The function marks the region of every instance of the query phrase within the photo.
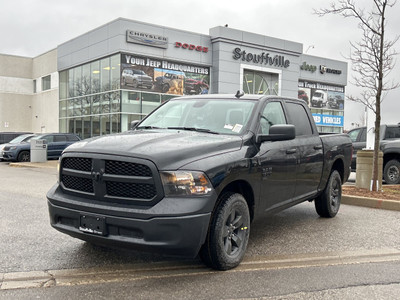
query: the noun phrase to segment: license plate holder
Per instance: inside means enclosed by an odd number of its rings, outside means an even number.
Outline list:
[[[80,216],[80,223],[79,230],[83,232],[89,233],[91,234],[104,236],[107,234],[106,231],[106,226],[105,217],[90,215],[85,214]]]

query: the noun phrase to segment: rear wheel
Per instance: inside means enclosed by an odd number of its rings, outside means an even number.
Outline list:
[[[248,242],[250,230],[250,217],[247,203],[243,196],[237,193],[228,193],[223,195],[220,202],[215,211],[205,243],[200,251],[200,256],[206,265],[218,270],[226,270],[231,269],[239,265],[242,260],[246,250]]]
[[[384,179],[387,184],[396,184],[400,183],[400,162],[397,160],[394,159],[389,161],[385,164],[384,170],[384,174],[383,175]]]
[[[321,217],[330,218],[334,217],[338,213],[341,201],[342,191],[342,184],[340,175],[338,171],[334,170],[329,177],[328,182],[322,194],[315,199],[315,207],[317,212]]]
[[[19,153],[17,160],[20,162],[29,162],[30,160],[30,155],[29,151],[23,151]]]

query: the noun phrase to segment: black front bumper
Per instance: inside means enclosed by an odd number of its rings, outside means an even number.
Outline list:
[[[173,198],[164,198],[152,208],[143,209],[137,208],[125,208],[108,203],[96,203],[96,201],[87,201],[71,195],[64,194],[59,186],[55,185],[47,194],[51,226],[59,231],[89,242],[106,246],[130,248],[136,250],[188,257],[195,257],[206,239],[212,209],[216,199],[215,193],[208,197],[179,199]],[[89,218],[95,223],[88,226],[82,224],[82,218]]]

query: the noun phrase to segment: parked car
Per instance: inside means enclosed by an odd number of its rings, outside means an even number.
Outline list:
[[[3,144],[0,145],[0,161],[4,160],[3,159],[3,151],[5,147],[9,147],[11,148],[16,147],[17,144],[24,143],[28,143],[32,137],[36,136],[36,134],[28,133],[30,134],[23,134],[16,137],[7,143]]]
[[[0,132],[0,144],[4,144],[8,143],[15,138],[21,135],[25,134],[29,134],[31,132]]]
[[[383,177],[386,183],[391,184],[396,184],[400,183],[400,123],[396,125],[381,125],[380,130],[380,149],[383,153]],[[352,171],[356,171],[356,166],[357,152],[362,149],[366,148],[366,141],[367,127],[360,127],[351,130],[348,132],[353,144],[353,153],[351,165]]]
[[[144,87],[150,90],[153,86],[153,81],[151,77],[146,74],[143,70],[140,70],[127,68],[123,70],[122,75],[122,84],[126,86],[131,85],[135,88],[140,87]]]
[[[80,140],[80,139],[77,135],[68,133],[48,133],[46,134],[37,135],[31,138],[34,139],[42,139],[46,140],[47,146],[47,158],[50,159],[58,158],[66,147]],[[3,152],[3,160],[8,161],[30,162],[30,146],[31,146],[29,142],[23,142],[13,145],[9,144],[4,147]]]
[[[113,246],[118,246],[167,254],[195,257],[198,253],[206,264],[216,269],[225,270],[236,267],[244,256],[250,233],[251,220],[278,212],[302,202],[314,200],[317,213],[322,217],[331,218],[337,214],[340,206],[342,185],[349,177],[352,146],[351,141],[347,134],[319,135],[310,110],[304,101],[274,96],[246,95],[239,93],[235,95],[199,95],[174,98],[165,102],[138,124],[133,131],[90,139],[76,143],[65,150],[60,159],[59,180],[47,194],[51,226],[60,231],[91,243]]]

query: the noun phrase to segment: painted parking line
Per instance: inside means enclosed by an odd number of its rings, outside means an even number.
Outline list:
[[[200,263],[195,264],[191,262],[164,262],[160,263],[134,264],[122,266],[114,266],[99,268],[73,269],[38,271],[6,273],[0,274],[1,282],[0,290],[6,290],[28,288],[37,288],[58,286],[86,285],[91,284],[158,279],[174,277],[202,276],[210,274],[222,273],[220,271],[216,271],[206,267]],[[374,249],[376,250],[320,253],[248,257],[236,268],[227,272],[247,272],[265,270],[289,268],[300,268],[326,266],[369,263],[396,261],[400,261],[400,251],[396,249]]]

